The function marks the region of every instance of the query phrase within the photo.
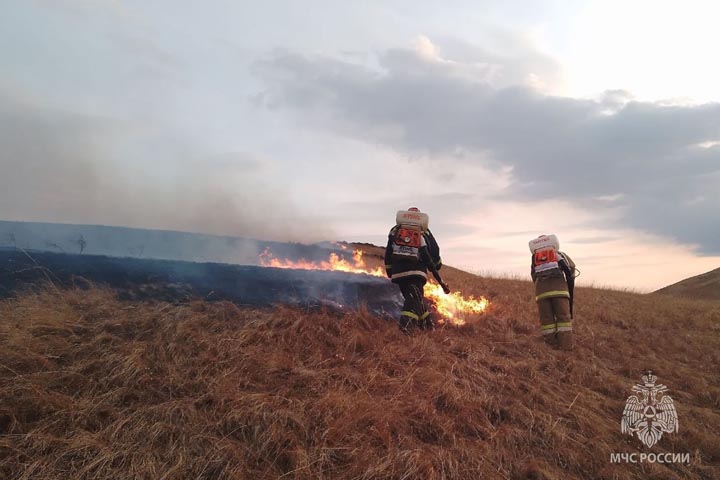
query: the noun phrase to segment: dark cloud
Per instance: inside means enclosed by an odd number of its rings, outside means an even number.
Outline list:
[[[158,125],[147,126],[146,133],[141,125],[38,107],[0,96],[0,218],[9,220],[81,223],[157,228],[271,239],[306,241],[333,238],[332,232],[316,219],[302,215],[285,193],[287,186],[273,179],[267,170],[269,162],[241,153],[210,153],[179,138],[169,139]]]
[[[462,162],[479,161],[491,168],[511,167],[515,183],[507,192],[515,198],[562,198],[600,209],[610,204],[623,212],[621,224],[665,235],[689,244],[697,244],[701,253],[720,253],[720,231],[712,218],[720,208],[720,147],[706,143],[720,140],[720,104],[678,105],[633,101],[631,95],[623,91],[609,91],[599,100],[576,99],[547,95],[526,85],[507,85],[493,81],[493,69],[503,70],[493,57],[482,63],[483,51],[477,50],[474,62],[453,61],[418,50],[392,50],[380,55],[376,67],[323,57],[313,57],[280,51],[255,66],[268,87],[263,96],[266,105],[298,111],[304,122],[367,141],[384,143],[413,157],[447,157],[448,168],[462,169]],[[615,201],[600,201],[597,197],[610,197]],[[511,75],[519,83],[520,73]]]

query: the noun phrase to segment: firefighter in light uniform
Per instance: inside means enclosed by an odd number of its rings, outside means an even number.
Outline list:
[[[535,296],[538,308],[543,338],[550,346],[563,350],[572,350],[573,346],[572,335],[572,304],[576,266],[570,257],[559,250],[559,243],[555,235],[543,235],[529,242],[529,246],[532,253],[531,276],[535,286]]]
[[[389,233],[385,254],[385,266],[386,272],[391,281],[399,286],[404,299],[399,326],[405,333],[414,326],[425,329],[432,328],[433,324],[424,302],[424,286],[427,281],[427,273],[429,269],[447,294],[451,291],[448,286],[440,277],[438,270],[442,265],[437,244],[428,227],[428,215],[413,207],[405,211],[398,211],[396,215],[396,224]]]

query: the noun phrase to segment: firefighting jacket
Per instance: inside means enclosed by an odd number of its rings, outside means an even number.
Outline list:
[[[561,297],[566,297],[570,299],[571,295],[568,283],[573,281],[575,274],[575,264],[569,256],[562,252],[558,252],[558,268],[537,273],[535,269],[534,261],[531,260],[531,277],[535,285],[536,302],[546,298]]]
[[[387,275],[395,283],[401,279],[410,277],[421,278],[427,281],[427,273],[428,269],[432,272],[436,273],[437,269],[428,249],[427,240],[424,234],[419,257],[417,260],[398,260],[392,258],[392,247],[398,227],[396,225],[390,232],[388,236],[388,241],[385,252],[385,267]]]

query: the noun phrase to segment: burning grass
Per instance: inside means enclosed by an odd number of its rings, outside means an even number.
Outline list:
[[[227,302],[205,303],[121,302],[112,291],[99,289],[26,294],[0,304],[0,478],[19,479],[255,479],[468,479],[472,478],[539,479],[647,479],[717,478],[720,465],[720,379],[717,372],[720,309],[714,304],[591,289],[578,291],[576,351],[569,355],[548,349],[539,341],[531,285],[521,281],[483,279],[449,269],[448,280],[468,294],[488,294],[492,303],[482,322],[405,337],[395,326],[361,312],[338,315],[289,309],[262,310],[241,308]],[[610,452],[643,452],[638,440],[620,435],[620,418],[628,392],[645,368],[652,368],[670,389],[680,417],[680,433],[665,436],[653,451],[691,453],[692,465],[611,465]]]
[[[338,253],[330,253],[326,261],[313,262],[304,259],[296,260],[275,257],[270,248],[266,247],[259,255],[259,264],[266,267],[296,269],[338,271],[382,277],[386,276],[384,269],[379,266],[370,269],[366,264],[364,258],[364,252],[359,249],[355,249],[352,253],[352,261],[340,256]]]
[[[385,267],[377,265],[382,258],[382,253],[376,250],[373,254],[372,248],[379,249],[373,246],[363,248],[353,248],[351,261],[333,252],[329,256],[327,261],[314,262],[303,259],[296,260],[283,258],[276,258],[268,247],[259,256],[259,265],[266,267],[289,269],[339,271],[356,274],[361,274],[379,277],[386,277]],[[441,325],[448,324],[457,326],[464,325],[470,320],[478,320],[479,316],[487,310],[490,302],[484,297],[464,296],[462,292],[456,290],[448,294],[444,293],[443,288],[431,279],[424,287],[424,295],[436,317],[436,322]],[[337,244],[346,252],[349,248],[343,244]],[[366,250],[370,250],[370,255],[366,255]],[[371,264],[376,266],[368,266],[368,258]]]

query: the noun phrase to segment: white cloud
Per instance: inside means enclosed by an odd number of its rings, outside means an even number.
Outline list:
[[[639,99],[652,101],[682,97],[695,103],[720,100],[720,67],[712,60],[716,55],[716,45],[720,44],[720,31],[717,27],[717,20],[720,16],[720,3],[696,0],[681,2],[659,2],[651,0],[624,1],[620,0],[597,0],[585,3],[585,9],[569,21],[570,28],[563,44],[554,44],[556,53],[563,63],[568,84],[566,93],[575,96],[593,96],[609,88],[622,88],[633,92]]]

